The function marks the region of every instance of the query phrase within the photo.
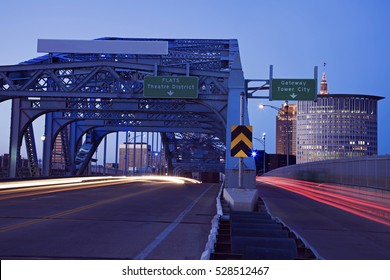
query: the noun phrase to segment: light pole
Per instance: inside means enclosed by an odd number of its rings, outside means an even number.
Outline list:
[[[287,99],[283,105],[285,109],[286,123],[286,154],[287,154],[286,161],[286,165],[289,166],[289,128],[288,130],[289,125],[288,121],[289,111],[288,113],[289,107]]]
[[[40,171],[40,175],[41,177],[44,173],[44,166],[45,162],[44,164],[45,154],[45,142],[46,138],[45,133],[41,136],[42,146],[42,164]],[[44,174],[47,175],[49,174]]]
[[[130,132],[128,131],[126,131],[126,135],[125,148],[124,165],[123,172],[123,176],[127,176],[128,174],[128,144],[130,137]]]
[[[264,153],[263,154],[263,175],[266,171],[266,169],[265,165],[266,167],[265,151],[265,146],[266,134],[265,131],[262,135],[262,139],[261,139],[254,137],[252,138],[258,141],[262,144],[263,144]],[[254,157],[256,154],[257,153],[254,153]]]
[[[285,126],[286,138],[285,142],[286,150],[286,164],[288,167],[289,163],[289,132],[288,125],[289,127],[288,120],[288,110],[289,108],[288,101],[284,101],[286,102],[283,104],[284,109],[285,108],[284,112],[285,116],[285,121],[286,125]],[[269,107],[279,112],[282,110],[279,108],[271,105],[259,104],[259,108],[262,109],[266,108],[264,107]]]
[[[263,176],[266,172],[266,161],[265,156],[266,158],[265,147],[266,134],[265,131],[262,135],[263,145],[264,149],[263,156]]]

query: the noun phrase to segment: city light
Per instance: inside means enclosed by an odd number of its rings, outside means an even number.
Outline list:
[[[78,177],[70,178],[52,179],[28,181],[21,181],[0,183],[0,200],[3,200],[22,197],[60,192],[99,187],[107,187],[134,182],[168,183],[178,185],[182,185],[186,183],[199,184],[202,182],[190,178],[171,176],[154,176],[119,176],[115,177],[111,176],[99,177]]]

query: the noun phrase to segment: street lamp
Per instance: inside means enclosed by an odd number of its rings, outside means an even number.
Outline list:
[[[289,128],[288,117],[288,113],[289,107],[287,99],[283,105],[285,109],[286,123],[286,143],[287,141],[286,150],[287,157],[286,160],[286,165],[289,166],[289,131],[288,126]]]
[[[44,133],[41,137],[42,145],[42,166],[40,168],[40,173],[41,177],[43,175],[47,175],[49,174],[44,174],[44,170],[45,158],[45,143],[46,137]]]
[[[263,154],[263,174],[264,174],[266,170],[265,165],[266,167],[265,152],[265,146],[266,134],[265,131],[262,135],[262,139],[261,139],[254,137],[252,138],[258,141],[262,144],[263,144],[264,153]],[[252,155],[255,156],[256,154],[256,152],[253,152]]]
[[[282,106],[286,109],[284,110],[285,118],[286,126],[285,124],[286,138],[285,143],[286,149],[286,164],[288,167],[289,163],[289,131],[288,126],[289,128],[288,119],[288,112],[289,108],[288,101],[284,101],[286,102]],[[282,110],[279,108],[271,105],[259,104],[259,108],[262,109],[266,108],[264,107],[269,107],[279,112]]]
[[[262,135],[263,145],[264,149],[263,158],[263,175],[264,175],[266,171],[266,167],[265,166],[266,162],[265,157],[266,157],[265,148],[266,133],[264,132]]]
[[[265,107],[269,107],[274,109],[278,111],[280,111],[280,108],[270,105],[263,104],[259,104],[259,106],[257,106],[261,109],[264,109]]]

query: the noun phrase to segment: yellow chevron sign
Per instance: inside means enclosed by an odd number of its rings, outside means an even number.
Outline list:
[[[248,157],[251,155],[252,151],[252,126],[238,125],[233,125],[231,128],[231,156],[234,157]]]

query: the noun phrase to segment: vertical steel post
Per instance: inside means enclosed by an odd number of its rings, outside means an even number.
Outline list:
[[[240,125],[244,125],[244,98],[245,94],[246,93],[242,92],[240,94]],[[239,188],[243,188],[243,159],[241,156],[239,159]]]
[[[125,176],[127,176],[128,170],[128,143],[129,133],[130,132],[126,131],[125,142],[125,152],[123,174]]]
[[[19,136],[20,130],[20,121],[21,99],[19,98],[12,99],[11,117],[10,134],[9,157],[10,157],[9,162],[9,178],[13,178],[17,177],[20,154]]]
[[[289,119],[288,121],[289,113],[289,107],[287,99],[285,102],[286,116],[286,152],[287,156],[286,161],[286,165],[289,166],[289,134]]]
[[[118,171],[118,161],[119,145],[119,131],[117,131],[116,134],[116,145],[115,152],[116,150],[115,155],[115,175],[117,175]]]
[[[266,137],[264,132],[263,134],[263,145],[264,149],[263,156],[263,176],[266,172],[266,155],[265,151]]]
[[[154,164],[154,136],[155,132],[152,132],[152,142],[150,150],[150,170],[151,172],[149,173],[153,174],[154,173],[153,171],[153,167],[155,172],[156,170],[156,166]]]
[[[143,136],[143,131],[141,131],[141,135],[140,150],[140,173],[141,171],[143,175],[143,138],[144,134]]]
[[[161,164],[160,166],[161,159],[160,156],[159,156],[161,152],[161,148],[156,158],[156,166],[158,166],[158,170],[157,168],[156,173],[158,176],[160,173]],[[158,152],[159,146],[159,138],[157,134],[156,141],[156,149]]]
[[[103,159],[103,175],[106,175],[106,160],[107,144],[107,135],[105,135],[104,138],[104,144]]]
[[[145,169],[147,174],[149,173],[148,169],[149,171],[149,132],[146,132],[146,156],[145,165],[146,169]]]
[[[272,87],[273,71],[273,65],[270,65],[269,76],[269,100],[272,101]]]
[[[133,142],[134,142],[133,145],[133,176],[135,175],[136,169],[136,136],[137,138],[136,133],[136,131],[134,131]]]
[[[50,112],[45,115],[45,127],[44,131],[45,139],[43,142],[42,171],[42,176],[47,177],[50,175],[51,161],[52,147],[52,143],[54,143],[53,134],[53,112]]]
[[[76,136],[77,134],[76,129],[77,127],[76,122],[72,122],[70,125],[69,140],[69,155],[71,167],[70,168],[70,174],[76,174],[75,158],[76,156]]]
[[[314,100],[316,103],[317,99],[317,94],[318,90],[317,92],[318,78],[318,66],[316,66],[314,67],[314,71],[315,87],[315,100]]]

